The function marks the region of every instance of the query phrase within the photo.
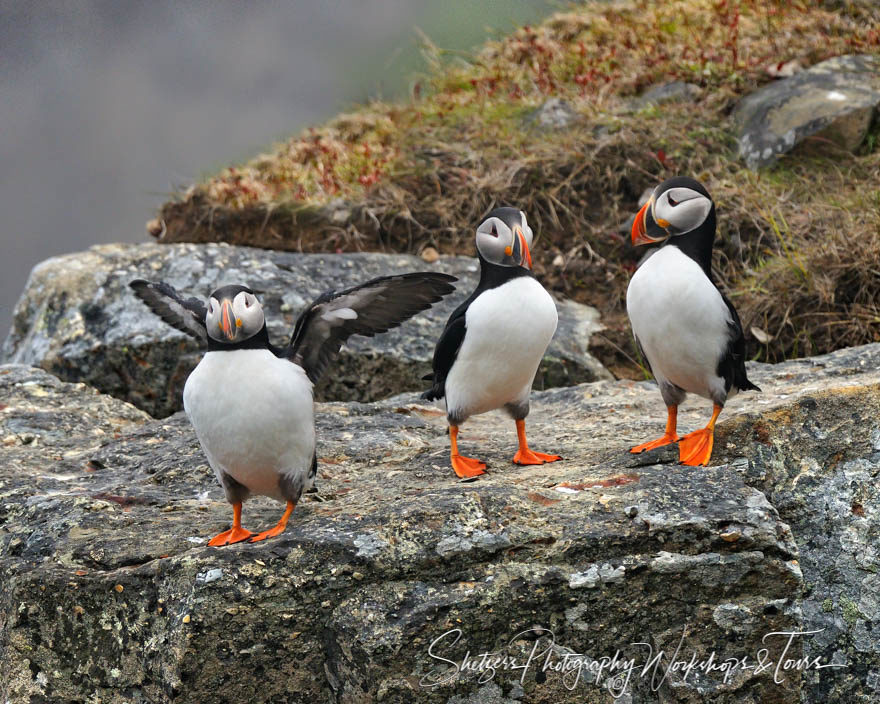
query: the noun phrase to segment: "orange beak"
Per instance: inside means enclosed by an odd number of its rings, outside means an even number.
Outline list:
[[[632,244],[635,246],[655,243],[666,239],[670,234],[661,228],[669,225],[666,222],[656,223],[651,215],[651,207],[653,203],[653,196],[641,208],[636,215],[632,226],[631,235]],[[649,231],[660,236],[652,236]]]
[[[632,244],[636,246],[652,242],[652,240],[646,236],[646,223],[647,211],[651,204],[650,198],[638,212],[632,225],[631,236]]]
[[[519,226],[515,226],[515,232],[519,239],[522,252],[521,265],[529,269],[532,269],[532,260],[529,248],[522,230]]]
[[[237,327],[234,323],[234,316],[232,310],[232,304],[228,299],[221,302],[221,307],[220,328],[228,340],[234,341],[238,331]]]

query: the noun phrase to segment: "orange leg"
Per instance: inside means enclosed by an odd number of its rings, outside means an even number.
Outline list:
[[[542,453],[533,451],[528,448],[526,437],[524,420],[515,420],[519,444],[519,448],[513,459],[514,463],[522,465],[537,465],[552,462],[562,459],[561,456]]]
[[[250,543],[261,541],[271,537],[275,537],[285,531],[287,522],[295,507],[295,505],[292,501],[288,501],[286,509],[276,526],[253,537],[249,541]]]
[[[222,546],[243,541],[252,536],[252,533],[242,528],[241,521],[242,503],[233,503],[233,523],[232,528],[217,535],[209,541],[208,546]]]
[[[679,440],[676,430],[677,426],[677,406],[667,406],[668,415],[666,427],[664,435],[660,438],[634,447],[630,449],[630,453],[639,453],[661,447],[675,442]]]
[[[457,439],[458,431],[458,426],[450,425],[451,461],[452,466],[457,476],[464,478],[476,477],[485,473],[486,464],[476,459],[461,456],[458,451]]]
[[[722,409],[720,405],[714,405],[712,417],[706,427],[688,434],[681,438],[679,443],[680,453],[679,461],[683,464],[691,466],[708,465],[712,453],[714,437],[714,427],[717,419]]]

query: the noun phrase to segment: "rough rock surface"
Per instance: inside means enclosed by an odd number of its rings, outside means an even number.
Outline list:
[[[880,103],[880,58],[869,55],[850,55],[829,59],[790,77],[767,85],[742,99],[733,114],[739,130],[739,153],[749,167],[754,169],[771,163],[780,155],[789,151],[805,139],[817,134],[851,151],[857,149],[868,133],[877,107]]]
[[[880,456],[880,344],[776,366],[754,365],[749,374],[765,391],[732,398],[718,427],[713,468],[676,467],[670,448],[632,457],[625,448],[660,431],[666,414],[655,385],[645,382],[602,382],[537,393],[528,425],[533,447],[562,453],[566,461],[529,469],[509,464],[516,442],[511,422],[496,413],[474,418],[461,433],[462,451],[489,461],[489,474],[472,483],[458,483],[449,468],[442,413],[407,394],[375,404],[319,404],[319,491],[300,504],[285,535],[261,544],[208,549],[204,539],[228,525],[230,512],[182,415],[156,421],[122,402],[21,365],[0,370],[0,701],[57,702],[380,702],[436,701],[451,704],[502,702],[875,702],[880,652],[876,578]],[[844,667],[785,672],[740,670],[725,684],[722,672],[674,671],[653,691],[650,674],[641,676],[649,644],[671,656],[685,634],[677,659],[748,656],[754,664],[764,646],[774,667],[786,640],[767,632],[827,629],[797,641],[787,656],[811,655]],[[470,672],[432,688],[423,687],[449,663],[495,650],[525,659],[539,652],[528,668]],[[595,668],[618,649],[638,662],[625,695],[616,700],[596,683]],[[253,529],[275,523],[282,505],[258,498],[245,506],[245,525]],[[706,404],[691,402],[679,414],[683,430],[704,424]],[[566,653],[584,654],[584,669],[564,675],[541,666],[565,662]],[[555,644],[532,631],[535,626],[553,630]],[[451,635],[428,647],[451,629],[462,629],[459,643]]]
[[[35,267],[15,311],[13,327],[0,355],[2,361],[38,366],[67,381],[83,382],[130,402],[160,418],[180,409],[183,384],[202,353],[197,343],[154,317],[126,287],[133,278],[161,279],[190,295],[206,296],[223,283],[246,283],[259,293],[267,312],[270,337],[278,344],[286,341],[302,308],[327,288],[344,288],[376,276],[418,270],[444,271],[459,277],[456,292],[432,308],[385,335],[374,338],[352,338],[317,390],[319,399],[367,401],[426,386],[420,378],[429,372],[433,348],[449,314],[474,288],[478,279],[478,261],[467,257],[444,257],[431,265],[410,255],[356,254],[298,254],[216,244],[144,245],[100,245],[83,252],[50,259]],[[559,301],[560,325],[539,372],[537,387],[555,387],[611,377],[588,350],[591,335],[600,328],[597,310],[571,301]]]

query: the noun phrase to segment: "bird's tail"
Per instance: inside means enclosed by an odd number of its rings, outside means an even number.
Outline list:
[[[744,384],[741,388],[742,391],[752,390],[760,392],[762,391],[759,387],[745,377]]]

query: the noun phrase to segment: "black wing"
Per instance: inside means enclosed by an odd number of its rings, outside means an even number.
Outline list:
[[[304,368],[313,383],[317,381],[331,360],[339,351],[343,343],[352,335],[372,336],[395,327],[455,290],[452,284],[456,277],[440,273],[421,272],[380,277],[341,292],[329,291],[318,297],[298,318],[289,346],[279,352],[280,356],[287,357]]]
[[[727,347],[718,365],[717,374],[725,379],[725,388],[728,392],[733,385],[742,390],[753,390],[760,391],[760,388],[747,379],[745,364],[745,342],[741,322],[737,313],[729,299],[722,293],[722,298],[730,311],[731,319],[728,323],[729,338]]]
[[[645,353],[643,348],[637,336],[633,332],[633,337],[635,341],[639,354],[642,360],[647,364],[648,368],[652,375],[654,374],[651,366],[650,361]]]
[[[421,395],[421,398],[428,400],[436,400],[445,397],[445,381],[454,363],[466,332],[466,314],[469,306],[482,290],[478,287],[466,300],[455,309],[448,320],[435,348],[432,363],[433,373],[422,378],[432,381],[432,387]]]
[[[171,326],[204,343],[207,339],[206,321],[207,309],[203,302],[195,298],[184,299],[172,286],[163,282],[151,282],[143,280],[133,280],[129,285],[135,293],[154,313]]]
[[[435,348],[432,365],[434,372],[423,379],[433,381],[430,389],[422,394],[421,398],[428,400],[436,400],[445,397],[445,382],[451,368],[455,361],[459,349],[464,339],[466,331],[466,319],[464,314],[449,320]]]

